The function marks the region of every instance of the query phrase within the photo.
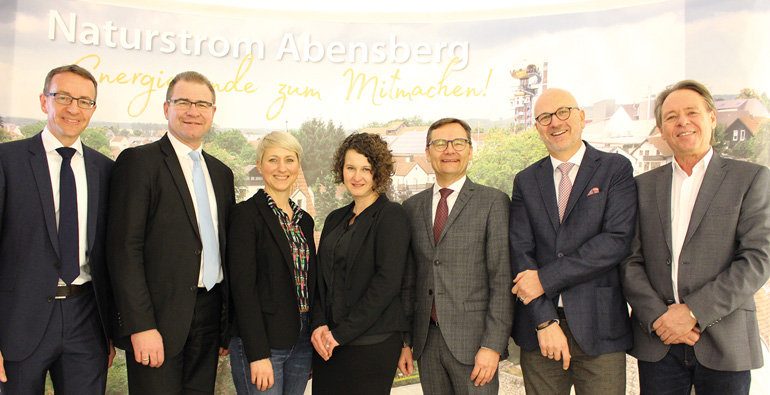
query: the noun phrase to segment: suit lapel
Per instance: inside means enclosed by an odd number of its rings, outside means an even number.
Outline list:
[[[578,169],[578,172],[569,197],[567,206],[565,210],[563,223],[567,219],[572,209],[580,198],[585,196],[585,190],[593,176],[601,161],[601,157],[597,155],[595,149],[587,143],[585,143],[586,149],[584,156]]]
[[[99,183],[100,176],[98,167],[87,147],[83,143],[83,148],[84,160],[87,182],[88,199],[87,204],[87,251],[92,251],[95,237],[98,209],[100,189],[101,185]]]
[[[292,259],[292,255],[288,240],[278,218],[273,211],[267,204],[266,193],[260,189],[254,202],[267,224],[269,230],[277,244],[286,264],[289,268],[291,274],[294,270],[294,264]]]
[[[364,243],[364,239],[367,235],[381,206],[385,204],[388,200],[385,195],[380,195],[377,200],[364,210],[355,220],[357,223],[350,241],[350,245],[348,253],[346,272],[349,276],[350,271],[355,263],[357,254]]]
[[[716,194],[726,174],[724,167],[726,163],[715,153],[712,157],[711,161],[707,169],[694,205],[683,246],[683,249],[692,237],[698,227]]]
[[[660,173],[656,178],[656,183],[655,194],[657,201],[658,212],[666,242],[670,253],[672,250],[671,215],[671,191],[673,171],[673,164],[670,164],[663,167]]]
[[[553,227],[556,232],[560,225],[558,210],[558,205],[553,176],[554,170],[549,156],[547,157],[541,161],[536,171],[536,179],[541,196],[543,200],[543,204]]]
[[[57,255],[59,254],[58,234],[55,213],[55,208],[47,158],[42,142],[42,136],[39,134],[29,140],[30,162],[42,205],[47,229],[53,247]]]
[[[438,245],[446,234],[448,230],[452,225],[475,192],[475,184],[467,177],[465,182],[459,193],[457,198],[442,229],[437,245]],[[431,224],[430,232],[431,236],[433,235],[432,226]]]
[[[429,191],[427,193],[423,193],[423,196],[420,197],[418,213],[423,216],[423,221],[425,228],[426,233],[430,236],[429,240],[434,241],[433,232],[433,218],[432,220],[433,212],[432,208],[433,190],[433,186],[425,191]],[[435,243],[430,243],[430,248],[435,248]]]
[[[189,189],[176,153],[167,136],[164,136],[160,141],[160,147],[165,155],[164,161],[181,196],[189,220],[197,235],[200,235],[192,198],[191,192]]]
[[[353,202],[341,209],[332,213],[334,215],[338,216],[338,218],[328,217],[327,223],[325,223],[322,232],[320,244],[322,245],[329,233],[337,227],[352,209],[354,203]],[[333,265],[319,265],[323,279],[323,283],[328,285],[332,283],[333,275]]]

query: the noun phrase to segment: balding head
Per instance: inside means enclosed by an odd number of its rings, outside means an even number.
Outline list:
[[[567,161],[582,147],[582,130],[585,125],[585,113],[578,108],[577,101],[571,93],[562,89],[552,88],[544,91],[535,104],[534,111],[536,121],[535,125],[550,155],[561,161]],[[541,122],[546,123],[544,126]]]

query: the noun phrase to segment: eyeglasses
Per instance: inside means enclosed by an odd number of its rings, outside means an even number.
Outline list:
[[[176,99],[172,100],[167,100],[167,102],[173,104],[176,108],[180,110],[187,111],[194,105],[198,111],[207,111],[211,110],[214,106],[214,104],[210,102],[206,101],[199,101],[193,102],[187,99]]]
[[[428,147],[432,145],[436,151],[441,152],[445,151],[449,145],[451,143],[456,151],[463,151],[470,142],[468,139],[462,138],[457,138],[453,140],[436,139],[427,144]]]
[[[54,101],[59,104],[64,105],[70,105],[75,99],[77,102],[77,106],[83,109],[91,109],[95,106],[96,102],[92,100],[85,98],[77,98],[61,93],[45,93],[44,95],[48,97],[53,97]]]
[[[562,107],[551,113],[543,113],[539,115],[534,119],[543,126],[548,126],[552,121],[552,116],[555,115],[559,119],[563,121],[567,120],[570,117],[572,109],[580,109],[577,107]]]

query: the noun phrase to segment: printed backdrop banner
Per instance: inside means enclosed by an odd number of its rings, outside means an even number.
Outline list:
[[[142,3],[44,0],[4,1],[0,5],[2,32],[0,39],[0,71],[4,77],[0,116],[43,119],[37,99],[47,70],[63,64],[77,63],[91,71],[99,82],[98,108],[92,121],[123,123],[141,122],[164,123],[162,107],[168,80],[180,71],[193,70],[203,73],[216,85],[218,110],[214,121],[222,128],[267,131],[298,127],[303,121],[318,116],[349,129],[360,129],[366,124],[416,116],[428,120],[448,116],[470,119],[496,120],[513,118],[523,77],[531,87],[553,86],[572,90],[582,105],[610,98],[620,103],[639,102],[671,83],[686,77],[702,80],[715,93],[736,93],[746,86],[760,92],[770,91],[770,52],[766,33],[770,20],[770,6],[756,1],[711,2],[703,1],[595,1],[552,3],[481,13],[445,13],[392,16],[380,21],[378,15],[282,12],[171,3],[163,9],[140,8]],[[529,64],[536,66],[538,76],[526,71]]]

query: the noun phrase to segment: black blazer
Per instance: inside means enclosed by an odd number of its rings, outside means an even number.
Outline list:
[[[363,335],[370,335],[394,332],[406,332],[408,328],[400,297],[403,276],[406,264],[410,240],[410,229],[405,210],[399,204],[389,201],[385,195],[381,195],[374,203],[357,216],[356,221],[360,221],[354,231],[348,255],[346,283],[333,285],[343,289],[345,302],[344,315],[331,330],[334,338],[340,345],[344,345]],[[332,262],[322,262],[319,258],[319,275],[315,300],[312,312],[312,328],[327,325],[327,310],[330,306],[324,305],[333,275]],[[354,202],[330,213],[326,219],[319,244],[322,246],[328,233],[341,223],[354,206]]]
[[[41,137],[39,133],[31,138],[0,144],[0,315],[0,350],[7,361],[22,361],[33,353],[42,339],[43,333],[51,316],[58,280],[58,236],[49,168]],[[113,162],[93,149],[83,145],[88,192],[87,235],[87,251],[93,286],[105,340],[111,338],[111,324],[113,312],[112,291],[105,262],[104,241],[107,211],[108,184]]]
[[[157,142],[124,150],[117,159],[112,175],[110,194],[111,203],[108,220],[107,252],[118,314],[118,331],[115,345],[125,349],[131,349],[130,334],[157,328],[163,338],[165,356],[174,356],[182,350],[190,328],[197,292],[202,248],[191,193],[188,188],[176,153],[167,136]],[[217,159],[203,152],[215,194],[218,211],[218,222],[221,262],[225,264],[226,230],[229,211],[235,202],[233,174],[229,168]],[[226,270],[225,277],[219,288],[222,295],[221,346],[226,347],[228,288]]]
[[[290,348],[296,344],[301,326],[294,274],[294,265],[290,245],[278,218],[268,205],[266,193],[261,189],[251,198],[236,205],[233,209],[228,230],[227,268],[230,274],[233,311],[236,317],[232,333],[242,338],[247,358],[251,362],[270,357],[270,349],[281,349]],[[308,292],[310,307],[315,290],[316,272],[316,256],[313,218],[305,211],[299,223],[308,245]]]

